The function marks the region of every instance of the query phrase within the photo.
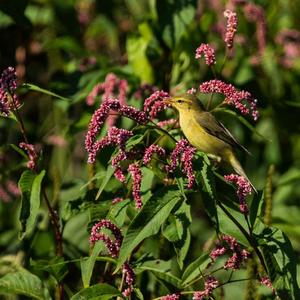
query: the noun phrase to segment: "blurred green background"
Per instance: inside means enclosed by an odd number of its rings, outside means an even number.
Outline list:
[[[71,207],[70,202],[78,198],[78,189],[87,181],[86,154],[84,147],[84,137],[91,115],[97,106],[88,107],[85,102],[86,97],[96,83],[103,81],[108,73],[113,72],[130,83],[128,102],[137,107],[142,107],[142,101],[134,98],[133,94],[143,82],[174,93],[196,87],[205,80],[213,79],[213,75],[202,60],[197,61],[194,57],[196,48],[203,42],[210,42],[218,52],[216,69],[220,70],[226,52],[222,36],[226,25],[223,13],[226,7],[233,7],[235,1],[157,0],[113,0],[109,1],[83,0],[11,0],[0,2],[0,70],[13,65],[16,69],[20,83],[29,82],[67,98],[63,100],[23,88],[18,91],[23,103],[22,112],[30,138],[43,152],[43,164],[50,175],[47,184],[55,203],[59,203],[64,219],[69,221],[65,227],[64,237],[69,244],[66,248],[67,256],[74,258],[87,253],[88,249],[86,225],[88,217],[85,212],[72,217],[80,207]],[[250,1],[261,8],[262,14],[254,21],[240,5],[236,6],[239,22],[233,51],[227,53],[227,59],[219,78],[251,92],[258,100],[258,106],[261,116],[255,124],[249,119],[245,125],[232,115],[220,115],[221,119],[252,153],[251,157],[240,158],[257,189],[264,189],[267,180],[272,180],[272,225],[281,229],[289,236],[296,252],[298,263],[300,256],[300,61],[300,2],[296,0]],[[8,145],[18,144],[20,137],[13,119],[0,118],[0,185],[7,190],[7,181],[17,182],[21,173],[22,157]],[[20,248],[25,249],[29,245],[20,245],[17,239],[19,198],[8,191],[9,198],[0,202],[0,251],[5,254],[16,254]],[[47,231],[47,216],[43,215],[40,230],[30,248],[34,258],[46,258],[53,249],[52,237]],[[200,248],[214,232],[199,207],[199,218],[192,223],[192,235],[197,238],[195,248]],[[108,153],[99,160],[99,170],[106,168]],[[258,36],[260,30],[265,40]],[[239,294],[238,285],[234,293]]]

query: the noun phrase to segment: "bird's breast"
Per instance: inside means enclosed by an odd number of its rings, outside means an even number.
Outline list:
[[[223,141],[205,131],[205,130],[197,121],[193,115],[194,114],[190,113],[186,115],[184,114],[180,114],[180,126],[184,134],[190,143],[199,150],[204,152],[209,153],[216,155],[222,154],[223,150],[228,147]]]

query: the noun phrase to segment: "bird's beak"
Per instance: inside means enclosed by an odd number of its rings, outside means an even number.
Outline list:
[[[170,97],[166,98],[164,98],[163,102],[169,105],[172,105],[173,103],[173,99]]]

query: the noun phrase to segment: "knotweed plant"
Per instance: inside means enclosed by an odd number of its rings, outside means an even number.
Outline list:
[[[98,30],[98,26],[108,28],[113,14],[108,18],[94,18],[93,11],[97,6],[95,1],[79,1],[72,13],[77,13],[84,40],[90,52],[100,44],[115,59],[107,60],[101,54],[89,53],[89,68],[82,66],[83,58],[64,67],[65,76],[75,68],[74,77],[78,82],[78,92],[68,98],[32,84],[19,84],[14,67],[5,68],[0,75],[0,107],[1,121],[16,129],[5,149],[8,154],[0,159],[14,165],[0,174],[0,197],[3,205],[14,205],[18,210],[19,234],[9,233],[0,239],[0,245],[9,244],[0,261],[0,293],[18,294],[37,299],[157,299],[167,300],[190,299],[230,299],[238,296],[242,299],[300,299],[296,276],[296,266],[290,241],[280,230],[271,226],[273,172],[264,191],[264,183],[257,180],[252,165],[258,161],[258,149],[250,157],[238,149],[235,154],[258,189],[254,189],[248,178],[238,174],[217,155],[200,151],[191,145],[181,130],[178,115],[167,102],[168,98],[180,95],[197,98],[201,107],[216,118],[217,129],[203,126],[203,134],[209,133],[216,139],[229,139],[227,144],[233,147],[238,145],[237,136],[245,147],[256,149],[252,137],[261,137],[255,127],[266,104],[257,93],[256,84],[247,85],[238,68],[241,50],[239,46],[239,18],[253,25],[258,48],[242,63],[254,68],[253,57],[262,56],[266,50],[266,17],[262,7],[247,1],[228,1],[226,8],[220,1],[207,1],[203,8],[190,1],[156,1],[149,13],[149,20],[135,26],[142,16],[138,16],[135,20],[124,19],[125,10],[118,11],[118,24],[112,31]],[[43,121],[33,110],[34,125],[27,119],[30,109],[27,95],[38,95],[54,98],[53,111]],[[294,31],[278,33],[279,45],[297,46],[299,35]],[[214,8],[221,31],[211,25],[211,35],[200,33],[213,18],[205,18],[207,7]],[[124,31],[118,38],[128,40],[110,52],[109,46],[117,44],[114,39],[109,41],[109,35],[119,36],[115,32],[120,26]],[[62,38],[55,42],[65,51],[74,41]],[[289,54],[285,47],[284,57],[291,65],[298,53]],[[126,36],[131,28],[138,28],[139,38]],[[142,10],[144,1],[137,8],[126,2],[131,11]],[[56,120],[48,131],[45,121]],[[272,118],[272,109],[266,112],[266,118]],[[221,120],[232,130],[233,135],[226,129]],[[9,176],[19,176],[18,183]],[[45,112],[48,106],[39,103]],[[34,15],[30,8],[26,16]],[[189,74],[185,66],[194,70]],[[56,72],[55,62],[51,72]],[[267,127],[262,120],[261,128]],[[163,14],[170,14],[170,20]]]

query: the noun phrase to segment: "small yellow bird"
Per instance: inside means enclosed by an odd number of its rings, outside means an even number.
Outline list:
[[[225,126],[220,122],[209,112],[207,112],[202,104],[194,95],[186,94],[187,95],[167,98],[163,101],[171,105],[179,111],[179,121],[181,129],[188,140],[194,147],[201,151],[218,157],[218,158],[231,165],[237,174],[247,179],[255,192],[257,191],[248,178],[234,153],[234,149],[241,149],[249,153],[247,149],[242,146],[233,136]]]

